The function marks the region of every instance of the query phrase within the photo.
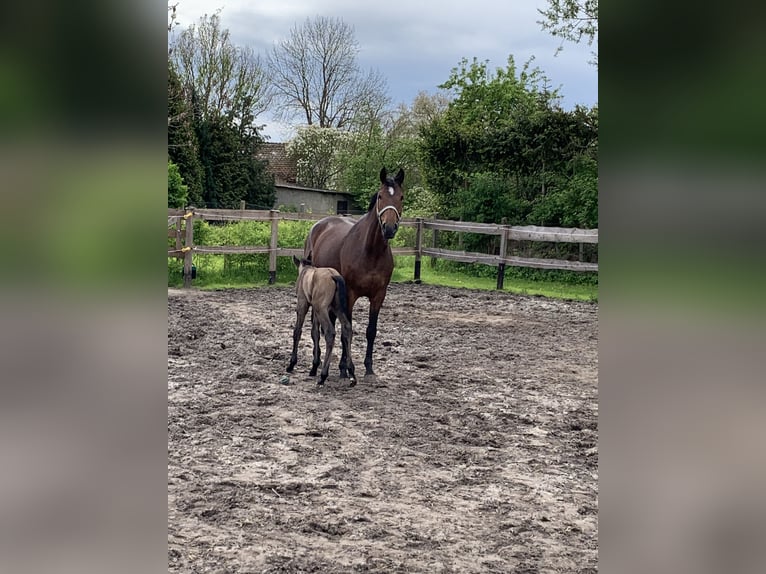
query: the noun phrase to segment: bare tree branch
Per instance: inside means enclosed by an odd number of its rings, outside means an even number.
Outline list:
[[[316,17],[292,28],[291,35],[272,49],[267,58],[267,66],[275,94],[276,110],[283,121],[290,121],[301,116],[308,125],[346,129],[350,128],[359,110],[383,110],[389,101],[385,79],[377,72],[371,71],[365,75],[360,69],[356,60],[359,50],[352,28],[337,18]]]

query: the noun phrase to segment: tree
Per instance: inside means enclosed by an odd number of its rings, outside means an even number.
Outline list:
[[[499,223],[504,216],[511,224],[561,225],[575,220],[585,225],[595,225],[597,217],[597,164],[598,110],[578,107],[571,111],[560,109],[558,90],[550,90],[548,78],[538,69],[531,69],[528,63],[518,72],[511,57],[507,67],[490,74],[485,63],[463,60],[442,86],[455,94],[446,111],[420,126],[420,147],[424,179],[437,197],[448,218]]]
[[[203,176],[199,156],[199,148],[190,98],[187,92],[182,86],[175,70],[169,60],[168,65],[168,159],[176,164],[188,188],[188,195],[187,200],[189,205],[201,206],[203,199]]]
[[[182,208],[186,206],[187,202],[187,195],[188,187],[183,184],[183,180],[177,165],[175,165],[172,161],[168,161],[168,181],[167,196],[169,208]]]
[[[340,153],[350,142],[351,135],[336,128],[324,127],[310,125],[299,128],[296,135],[286,146],[286,150],[290,158],[295,161],[297,172],[297,180],[300,184],[320,189],[326,189],[337,188],[337,179],[343,167],[339,160]]]
[[[598,0],[548,0],[548,9],[537,9],[544,19],[537,22],[545,30],[564,41],[579,43],[585,38],[588,45],[592,45],[598,33]],[[597,52],[592,52],[594,59],[592,63],[597,66]],[[558,50],[564,49],[560,45]]]
[[[205,14],[197,24],[184,29],[173,44],[170,57],[183,85],[194,92],[202,117],[227,115],[244,129],[251,129],[253,120],[268,109],[270,102],[270,93],[264,69],[258,56],[248,47],[235,46],[231,41],[229,31],[221,28],[220,17],[218,13],[211,16]]]
[[[359,48],[352,28],[340,19],[320,16],[293,27],[289,37],[273,47],[267,58],[267,65],[273,88],[277,111],[284,121],[291,121],[300,116],[307,124],[327,128],[351,129],[359,114],[376,117],[388,106],[387,86],[383,77],[376,71],[362,72],[356,60]]]
[[[239,208],[239,202],[244,199],[248,207],[259,209],[270,209],[273,205],[275,194],[273,178],[266,173],[265,163],[256,159],[254,154],[260,141],[255,135],[243,138],[237,126],[230,122],[226,117],[215,116],[200,120],[197,126],[200,158],[204,173],[204,190],[203,199],[206,206],[214,208]]]
[[[273,178],[267,175],[264,163],[254,156],[262,141],[254,124],[256,116],[267,108],[268,98],[265,77],[260,62],[249,49],[232,45],[228,30],[221,28],[219,15],[201,17],[199,23],[182,31],[169,55],[168,72],[168,155],[178,166],[181,174],[189,187],[189,201],[196,205],[224,208],[238,208],[241,200],[256,208],[272,208],[275,196]]]

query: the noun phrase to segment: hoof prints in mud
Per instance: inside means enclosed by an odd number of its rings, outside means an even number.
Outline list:
[[[379,319],[374,377],[362,377],[354,388],[337,376],[338,346],[329,378],[321,389],[308,374],[311,364],[310,338],[301,342],[299,361],[287,384],[282,384],[291,346],[295,296],[289,287],[209,292],[168,292],[168,564],[170,572],[595,572],[597,568],[598,457],[597,390],[597,309],[596,305],[418,285],[391,285]],[[352,350],[356,363],[364,361],[367,301],[357,302]]]

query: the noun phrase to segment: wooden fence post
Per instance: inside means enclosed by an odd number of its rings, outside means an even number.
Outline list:
[[[436,250],[438,247],[438,237],[439,233],[438,229],[433,229],[433,238],[432,247]],[[433,268],[435,267],[437,258],[432,256],[430,259],[430,267]],[[438,213],[434,213],[433,219],[436,220],[438,216]]]
[[[240,210],[243,211],[246,209],[246,204],[245,200],[241,200],[240,203]]]
[[[179,216],[175,218],[175,249],[179,252],[183,246],[182,225],[183,217]]]
[[[508,233],[507,224],[507,218],[503,217],[500,222],[503,226],[500,243],[500,249],[499,254],[501,259],[506,258]],[[502,290],[504,285],[505,261],[499,261],[497,273],[497,281],[496,290]]]
[[[184,288],[186,289],[191,287],[192,277],[193,253],[193,230],[194,212],[193,208],[183,216],[186,225],[185,234],[184,259],[183,273],[184,281]]]
[[[276,281],[277,257],[278,239],[279,210],[270,210],[271,226],[271,233],[269,257],[269,275],[268,284],[274,284]]]
[[[420,217],[416,217],[416,249],[414,273],[414,281],[417,285],[421,283],[421,268],[422,246],[422,241],[423,219]]]

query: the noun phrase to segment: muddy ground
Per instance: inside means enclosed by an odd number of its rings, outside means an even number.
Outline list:
[[[338,347],[327,384],[321,389],[310,376],[310,325],[307,319],[297,368],[285,385],[283,379],[291,348],[295,297],[292,289],[283,287],[209,292],[168,290],[168,556],[170,572],[408,572],[597,572],[598,453],[597,448],[597,305],[434,286],[391,284],[380,318],[375,357],[376,377],[361,378],[354,388],[338,378]],[[353,354],[362,376],[368,301],[362,299],[356,304]]]

